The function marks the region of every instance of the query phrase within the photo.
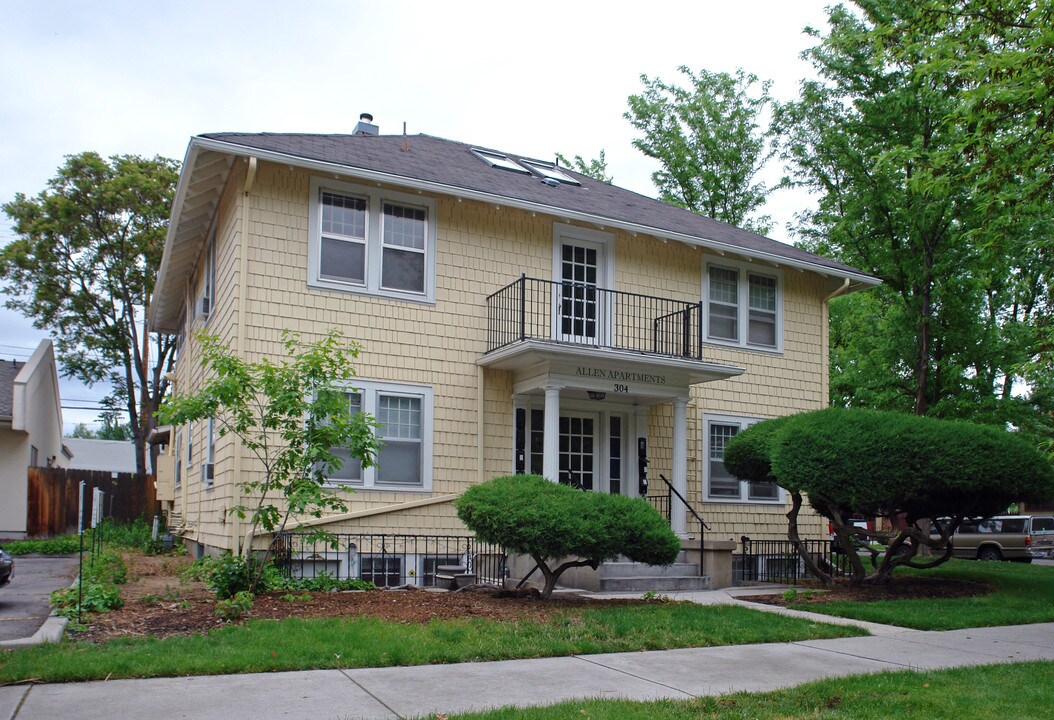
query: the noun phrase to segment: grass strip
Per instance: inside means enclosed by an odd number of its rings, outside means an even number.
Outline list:
[[[549,622],[500,622],[484,620],[434,621],[427,624],[406,624],[369,618],[262,620],[227,626],[204,636],[124,639],[94,645],[69,641],[0,654],[0,683],[29,680],[56,681],[260,672],[330,668],[351,668],[467,662],[771,642],[866,635],[858,628],[822,624],[730,606],[701,606],[683,601],[630,607],[616,606],[561,613]]]
[[[824,680],[768,693],[738,693],[680,701],[671,700],[646,702],[610,700],[573,701],[540,708],[506,708],[488,712],[447,716],[451,720],[613,720],[784,720],[798,718],[833,720],[883,720],[890,718],[976,720],[989,720],[994,717],[1011,718],[1054,718],[1054,662],[1030,662],[1016,664],[981,666],[927,672],[899,671]]]
[[[964,560],[953,560],[943,565],[929,570],[897,569],[896,577],[917,573],[923,576],[955,578],[989,583],[997,589],[989,595],[948,599],[914,599],[861,602],[848,601],[812,604],[790,604],[790,608],[922,630],[948,630],[978,627],[1054,622],[1054,567],[1002,562],[983,562]]]

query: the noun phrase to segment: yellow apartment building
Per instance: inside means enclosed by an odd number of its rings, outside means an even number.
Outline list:
[[[217,133],[192,137],[179,181],[159,276],[148,317],[152,329],[180,335],[174,392],[192,391],[203,379],[194,334],[207,329],[248,360],[280,356],[284,329],[313,340],[334,328],[362,345],[348,409],[369,412],[379,421],[382,448],[377,468],[347,463],[330,481],[351,488],[348,512],[322,519],[327,529],[345,534],[465,535],[451,504],[468,486],[498,475],[532,472],[591,491],[648,497],[686,542],[711,541],[785,537],[788,499],[775,485],[741,482],[727,474],[720,459],[727,439],[752,422],[825,406],[828,382],[828,302],[835,296],[877,285],[879,281],[853,268],[536,159],[424,135],[382,135],[365,115],[352,135]],[[159,468],[159,491],[172,525],[192,549],[238,551],[247,525],[228,513],[241,499],[237,483],[259,469],[231,436],[219,437],[213,422],[168,429],[168,456]],[[802,532],[816,538],[826,534],[817,516],[809,514]],[[378,565],[361,561],[358,570],[371,578]]]

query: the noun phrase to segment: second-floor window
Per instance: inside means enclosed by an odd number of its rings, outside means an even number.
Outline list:
[[[709,341],[765,350],[782,350],[782,325],[781,321],[782,293],[780,278],[776,271],[758,270],[746,264],[722,263],[707,263],[704,278],[703,300],[705,305],[706,337]]]
[[[335,181],[313,178],[311,184],[312,201],[309,220],[309,286],[426,302],[434,302],[435,272],[435,201],[427,198]]]

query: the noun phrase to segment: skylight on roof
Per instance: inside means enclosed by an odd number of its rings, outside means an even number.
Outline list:
[[[523,164],[543,177],[555,180],[559,182],[567,184],[580,185],[580,183],[568,175],[562,172],[556,165],[537,161],[522,160]]]
[[[530,174],[530,171],[520,165],[506,156],[502,154],[473,148],[471,151],[490,166],[525,174]]]

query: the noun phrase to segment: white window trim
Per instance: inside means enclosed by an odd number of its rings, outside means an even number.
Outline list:
[[[741,431],[752,425],[765,419],[739,416],[712,414],[703,414],[703,484],[706,502],[711,503],[781,506],[786,504],[785,490],[777,485],[777,496],[773,499],[749,499],[749,481],[739,480],[739,497],[714,496],[710,494],[710,430],[711,424],[727,425],[738,425]]]
[[[555,340],[563,339],[560,329],[560,305],[558,293],[562,275],[562,247],[564,243],[589,243],[597,245],[601,256],[598,265],[597,287],[606,290],[614,290],[615,267],[615,250],[614,234],[562,223],[554,222],[553,227],[552,271],[553,289],[551,320],[551,338]],[[610,296],[601,292],[599,297],[598,314],[598,337],[593,340],[602,345],[612,337],[612,312],[605,299]]]
[[[760,266],[755,264],[704,256],[702,271],[702,291],[701,295],[704,327],[703,333],[704,343],[747,349],[754,351],[780,354],[784,352],[783,329],[784,303],[784,275],[781,269]],[[737,291],[738,295],[737,318],[738,340],[732,340],[710,337],[709,319],[710,289],[710,267],[732,270],[738,273]],[[772,278],[776,279],[776,289],[775,346],[748,343],[749,325],[749,274]]]
[[[419,398],[421,402],[421,437],[422,481],[420,485],[384,484],[377,482],[377,467],[362,468],[362,477],[360,481],[342,480],[327,481],[326,487],[349,487],[364,490],[416,493],[431,492],[433,481],[433,430],[434,392],[432,386],[383,381],[367,380],[356,378],[341,386],[346,392],[357,392],[361,395],[362,411],[376,418],[377,398],[378,394]]]
[[[201,468],[202,482],[205,489],[210,491],[215,485],[215,425],[214,418],[210,417],[207,422],[207,427],[205,441],[205,454],[204,461]]]
[[[310,184],[308,239],[308,287],[333,290],[429,304],[435,304],[435,286],[437,202],[432,198],[312,176]],[[320,277],[321,234],[321,191],[364,198],[367,202],[365,270],[365,284]],[[382,288],[381,281],[383,242],[382,207],[385,202],[405,206],[424,209],[426,213],[424,280],[424,289],[422,293]]]

